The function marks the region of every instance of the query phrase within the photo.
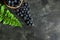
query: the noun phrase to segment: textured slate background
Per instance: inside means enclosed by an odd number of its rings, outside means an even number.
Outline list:
[[[25,25],[25,27],[21,28],[15,28],[8,25],[4,25],[0,23],[0,40],[60,40],[60,0],[28,0],[28,1],[30,5],[31,11],[31,16],[32,14],[34,25],[35,23],[34,27],[29,27]]]

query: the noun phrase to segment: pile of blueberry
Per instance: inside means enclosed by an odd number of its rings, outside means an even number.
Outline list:
[[[29,14],[30,10],[29,12],[29,7],[28,3],[24,2],[23,2],[21,6],[21,7],[16,9],[16,14],[22,18],[25,22],[27,25],[32,26],[33,22],[32,24],[32,19],[30,13]],[[6,1],[7,5],[15,7],[20,4],[19,1],[21,0],[8,0]]]
[[[7,5],[15,7],[18,5],[19,5],[20,1],[21,0],[6,0]]]
[[[16,14],[22,18],[25,22],[27,25],[32,26],[33,22],[32,24],[32,19],[29,11],[29,7],[28,3],[23,3],[20,8],[16,9]]]

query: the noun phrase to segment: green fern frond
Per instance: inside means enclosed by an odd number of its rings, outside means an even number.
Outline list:
[[[8,10],[4,9],[7,7],[4,5],[0,4],[0,22],[2,22],[4,24],[13,26],[17,27],[15,26],[19,27],[22,27],[22,25],[20,21]]]

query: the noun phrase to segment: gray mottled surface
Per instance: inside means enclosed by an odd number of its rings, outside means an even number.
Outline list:
[[[0,40],[60,40],[60,0],[28,0],[28,1],[30,5],[31,10],[31,14],[34,20],[33,21],[35,25],[33,26],[35,27],[29,27],[27,25],[25,29],[25,27],[23,28],[16,28],[6,25],[0,24]]]

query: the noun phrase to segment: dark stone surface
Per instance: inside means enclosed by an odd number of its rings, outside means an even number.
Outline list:
[[[34,20],[33,21],[35,25],[33,26],[35,27],[30,27],[26,26],[22,28],[15,28],[8,25],[6,25],[0,24],[0,40],[60,40],[60,0],[45,0],[47,1],[43,0],[28,0],[28,1],[30,5],[31,10],[31,14]]]
[[[32,0],[34,1],[30,0],[29,1],[29,2],[31,6],[31,11],[33,12],[31,12],[34,20],[35,26],[34,34],[36,38],[36,40],[60,40],[60,21],[59,23],[60,19],[60,0]]]

